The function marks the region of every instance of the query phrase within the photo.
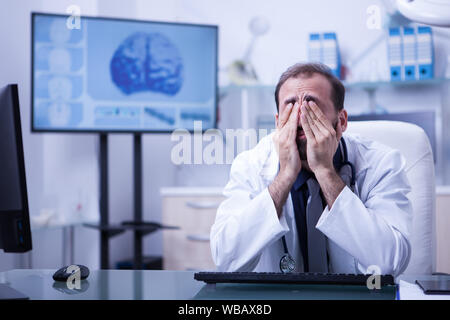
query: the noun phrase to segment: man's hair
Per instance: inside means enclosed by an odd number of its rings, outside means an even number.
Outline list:
[[[324,76],[329,82],[332,88],[331,97],[330,97],[335,107],[336,111],[342,110],[344,106],[345,88],[341,81],[336,77],[332,73],[330,69],[326,65],[319,63],[297,63],[286,70],[281,76],[275,90],[275,99],[277,110],[279,110],[279,92],[281,87],[288,79],[293,78],[297,78],[304,75],[307,79],[315,74],[320,74]]]

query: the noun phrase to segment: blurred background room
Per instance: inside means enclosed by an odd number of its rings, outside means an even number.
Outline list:
[[[227,130],[273,129],[275,116],[274,88],[282,72],[296,62],[319,61],[327,64],[346,86],[345,106],[352,120],[382,119],[412,122],[423,128],[428,136],[434,153],[437,206],[433,219],[434,257],[434,271],[450,272],[450,210],[450,28],[442,26],[411,21],[399,12],[394,0],[317,0],[281,0],[275,1],[239,0],[0,0],[0,86],[18,83],[33,244],[32,252],[17,254],[0,252],[0,271],[20,268],[53,269],[76,262],[91,268],[197,270],[214,268],[209,249],[209,230],[214,220],[216,208],[223,198],[221,191],[227,182],[232,159],[243,149],[225,138]],[[94,132],[40,130],[33,121],[32,111],[33,91],[41,84],[32,81],[33,59],[32,12],[67,15],[72,14],[84,16],[217,26],[217,104],[216,121],[212,121],[210,134],[223,143],[231,158],[222,155],[223,161],[182,163],[173,162],[173,150],[177,142],[169,132],[143,133],[137,136],[128,132],[109,134],[106,142],[107,180],[100,179],[104,163],[100,162],[102,150],[101,134]],[[102,229],[101,204],[102,181],[107,181],[108,229]],[[146,222],[143,229],[134,228],[136,205],[142,207],[140,220]],[[142,165],[136,173],[136,141],[138,141]],[[421,46],[423,50],[408,57],[407,52]],[[159,224],[178,227],[178,229],[159,229]],[[403,54],[397,57],[397,46],[401,46]],[[204,148],[208,141],[204,136],[200,143]],[[252,144],[249,139],[242,148],[250,148]],[[104,36],[114,38],[112,30]],[[401,37],[404,42],[396,42],[395,37]]]

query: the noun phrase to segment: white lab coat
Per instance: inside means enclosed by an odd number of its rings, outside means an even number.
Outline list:
[[[316,226],[326,236],[330,273],[368,273],[367,268],[372,265],[378,266],[383,274],[400,274],[406,269],[410,256],[409,234],[412,220],[412,206],[407,197],[410,187],[404,170],[405,161],[399,152],[379,143],[367,140],[355,135],[344,134],[348,152],[348,159],[355,165],[356,177],[355,194],[347,186],[342,190],[330,210],[326,206]],[[267,188],[278,173],[279,159],[272,138],[273,134],[263,138],[253,149],[240,153],[232,164],[229,181],[223,192],[227,198],[220,204],[210,236],[212,256],[219,271],[252,271],[279,272],[279,262],[284,253],[281,237],[285,235],[289,252],[296,262],[296,271],[303,272],[303,263],[299,245],[292,200],[289,194],[280,219]]]

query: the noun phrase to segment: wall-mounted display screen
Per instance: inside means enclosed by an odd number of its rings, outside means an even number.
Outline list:
[[[217,52],[218,30],[217,26],[127,20],[104,18],[80,17],[78,23],[73,23],[73,17],[49,14],[32,13],[32,131],[135,132],[170,132],[178,128],[194,130],[194,121],[201,121],[203,130],[216,127],[217,81]]]

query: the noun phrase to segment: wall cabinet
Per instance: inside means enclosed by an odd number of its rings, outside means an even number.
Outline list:
[[[212,259],[209,239],[210,229],[214,222],[218,206],[225,199],[221,194],[223,188],[161,188],[162,202],[162,224],[173,226],[178,226],[179,229],[172,230],[168,229],[163,231],[163,269],[170,270],[215,270],[215,265]]]

